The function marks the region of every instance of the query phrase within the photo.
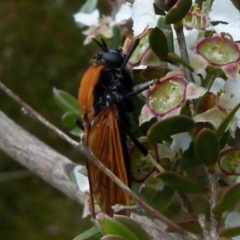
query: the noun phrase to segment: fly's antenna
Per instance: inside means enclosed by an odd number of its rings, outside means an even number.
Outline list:
[[[102,44],[103,48],[101,48],[105,51],[103,52],[109,52],[108,48],[103,38],[101,38],[102,42]]]
[[[141,39],[137,38],[132,45],[130,49],[124,58],[124,60],[122,64],[121,69],[124,69],[130,58],[138,45],[140,41],[140,40]]]
[[[102,48],[103,52],[109,52],[108,48],[103,38],[101,38],[102,43],[101,43],[94,38],[91,39],[94,41]]]

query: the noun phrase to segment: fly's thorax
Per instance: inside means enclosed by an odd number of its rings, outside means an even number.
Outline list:
[[[128,96],[132,91],[132,79],[129,73],[126,69],[114,68],[104,68],[98,82],[95,87],[94,92],[94,103],[93,103],[95,114],[96,114],[106,107],[110,106],[112,104],[116,104],[118,108],[125,112],[131,112],[133,109],[133,105],[132,101]]]

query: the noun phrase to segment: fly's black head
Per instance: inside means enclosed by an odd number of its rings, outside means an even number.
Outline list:
[[[96,63],[101,65],[105,65],[110,68],[113,67],[118,68],[122,67],[122,65],[124,61],[124,56],[121,50],[108,50],[107,46],[103,39],[102,38],[102,43],[98,42],[97,40],[93,39],[102,49],[104,51],[100,53],[97,53],[94,57]]]

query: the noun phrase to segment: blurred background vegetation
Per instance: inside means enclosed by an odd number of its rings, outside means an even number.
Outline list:
[[[93,45],[82,46],[84,38],[80,30],[76,25],[73,19],[73,14],[77,12],[85,1],[81,0],[9,0],[0,2],[0,29],[1,33],[0,44],[0,71],[1,81],[37,111],[58,127],[66,131],[61,124],[61,111],[53,100],[53,87],[64,90],[76,97],[81,77],[88,67],[94,51]],[[20,240],[61,239],[72,239],[91,223],[81,219],[81,206],[75,203],[36,176],[27,172],[27,176],[20,178],[11,177],[15,171],[26,171],[26,169],[0,151],[0,174],[6,174],[11,178],[8,180],[0,179],[0,239],[8,240],[16,239]],[[0,110],[4,112],[18,124],[62,154],[77,162],[81,162],[81,158],[77,152],[38,122],[23,114],[20,106],[10,99],[4,92],[0,92]]]

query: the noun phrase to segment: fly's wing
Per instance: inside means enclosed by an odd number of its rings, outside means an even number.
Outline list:
[[[106,108],[100,112],[98,116],[94,119],[93,124],[90,128],[87,135],[86,143],[88,147],[99,160],[110,170],[124,183],[128,186],[128,179],[124,161],[124,157],[120,134],[118,124],[116,118],[116,105],[111,106]],[[87,160],[88,175],[90,184],[91,192],[100,207],[102,211],[110,216],[113,216],[113,211],[112,206],[118,204],[125,205],[129,205],[130,198],[128,194],[125,192],[94,164],[89,160]],[[118,213],[129,216],[131,212],[125,210]]]
[[[90,121],[93,119],[94,113],[93,104],[94,100],[94,96],[93,92],[95,87],[98,82],[102,72],[104,70],[103,66],[94,65],[96,66],[91,66],[84,75],[81,81],[78,96],[79,105],[81,114],[84,115],[87,120]]]

